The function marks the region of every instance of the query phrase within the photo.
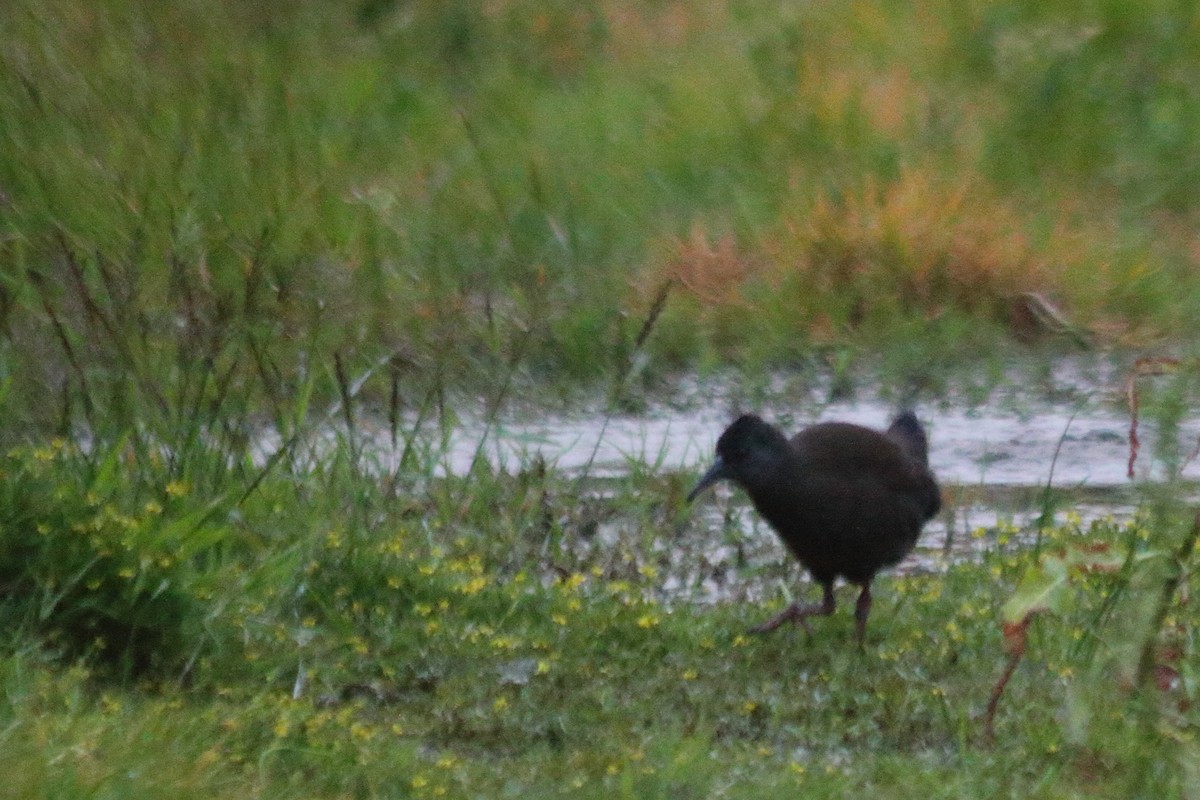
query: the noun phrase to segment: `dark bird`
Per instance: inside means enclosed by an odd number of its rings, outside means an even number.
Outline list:
[[[832,585],[838,576],[861,587],[855,610],[857,640],[862,643],[871,603],[870,583],[880,569],[900,562],[913,548],[923,526],[941,507],[940,491],[928,466],[926,433],[912,412],[902,412],[885,432],[843,422],[813,424],[788,440],[777,428],[754,415],[741,416],[722,433],[716,445],[716,461],[687,497],[689,502],[718,480],[727,479],[743,487],[760,513],[824,591],[821,604],[793,604],[752,631],[767,632],[790,620],[807,625],[807,616],[829,615],[836,609]]]

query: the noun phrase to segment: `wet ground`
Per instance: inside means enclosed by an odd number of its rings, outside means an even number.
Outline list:
[[[929,433],[931,465],[944,489],[946,511],[928,525],[916,550],[897,570],[903,573],[938,570],[989,547],[1016,545],[1036,539],[1038,525],[1057,522],[1130,518],[1146,491],[1176,473],[1181,491],[1195,495],[1200,463],[1187,461],[1200,437],[1200,414],[1188,415],[1167,443],[1148,408],[1140,422],[1141,450],[1130,478],[1130,421],[1122,366],[1064,364],[1031,383],[1019,373],[983,401],[950,396],[915,407]],[[514,473],[537,461],[596,483],[595,500],[604,503],[604,479],[632,474],[698,473],[709,463],[717,436],[739,411],[755,411],[790,433],[816,421],[843,420],[878,428],[887,426],[897,407],[879,396],[828,401],[828,386],[800,386],[781,376],[749,403],[735,380],[686,383],[637,415],[614,415],[595,412],[539,413],[528,408],[485,422],[466,413],[448,433],[430,422],[422,448],[436,460],[438,472],[464,474],[476,458],[486,458],[494,468]],[[653,534],[664,596],[701,601],[748,598],[801,578],[770,530],[751,511],[740,493],[722,484],[692,511],[682,536]],[[646,522],[605,514],[589,536],[573,542],[579,556],[645,551]],[[379,454],[381,468],[394,468],[394,455],[385,445]],[[375,441],[391,438],[376,430]]]
[[[895,571],[902,574],[939,571],[958,560],[977,557],[984,548],[1024,546],[1036,540],[1038,525],[1074,521],[1086,530],[1092,521],[1110,519],[1120,522],[1132,516],[1146,486],[1164,480],[1168,468],[1156,454],[1155,424],[1141,421],[1142,447],[1132,480],[1128,477],[1130,416],[1101,400],[1066,403],[1041,402],[1020,413],[986,405],[971,412],[940,409],[921,410],[929,430],[931,463],[946,494],[946,511],[928,524],[916,549]],[[611,419],[605,428],[597,419],[550,418],[503,427],[485,450],[496,463],[522,464],[534,453],[570,472],[587,468],[592,476],[625,474],[635,465],[651,464],[656,472],[679,470],[700,472],[711,458],[715,441],[731,416],[710,410],[661,411],[644,417]],[[690,540],[665,540],[659,550],[664,596],[709,603],[721,599],[760,599],[760,594],[785,591],[803,578],[769,528],[751,511],[740,492],[723,484],[692,511]],[[811,415],[771,408],[760,409],[768,419],[789,418],[788,431],[819,420],[844,420],[875,427],[886,426],[895,409],[879,401],[836,402]],[[591,546],[619,551],[622,539],[638,537],[637,526],[616,516],[604,523]],[[467,441],[452,448],[448,463],[455,471],[467,468],[478,447]],[[1188,424],[1179,432],[1181,445],[1195,446],[1200,424]],[[1184,479],[1200,479],[1200,466],[1192,462],[1181,472]]]

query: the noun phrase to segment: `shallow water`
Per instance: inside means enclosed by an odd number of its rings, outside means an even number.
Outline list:
[[[945,410],[921,414],[929,432],[931,465],[941,481],[947,485],[1043,486],[1048,482],[1058,486],[1123,487],[1132,483],[1127,475],[1129,418],[1125,414],[1094,403],[1085,407],[1044,405],[1026,414],[985,407],[971,411]],[[640,417],[619,417],[608,420],[592,416],[549,416],[538,420],[503,422],[488,432],[482,453],[497,467],[516,468],[538,456],[565,471],[588,469],[593,477],[628,473],[632,463],[648,464],[659,470],[699,469],[711,456],[715,441],[732,416],[711,410],[672,411],[660,409]],[[817,421],[842,420],[878,428],[886,427],[895,410],[876,400],[832,404],[809,416],[789,415],[797,423],[786,428],[790,432]],[[468,423],[453,432],[441,467],[459,475],[469,469],[485,429],[479,422]],[[1133,482],[1165,478],[1164,464],[1154,458],[1155,438],[1154,424],[1143,421],[1138,432],[1143,442]],[[1200,434],[1200,423],[1183,425],[1181,439],[1194,443]],[[1200,464],[1193,462],[1182,471],[1185,478],[1200,479]],[[761,413],[769,419],[782,417],[767,410]]]
[[[1128,476],[1130,419],[1124,400],[1124,375],[1119,369],[1083,370],[1070,365],[1054,369],[1055,384],[1026,391],[1020,382],[980,404],[952,398],[915,408],[929,431],[931,465],[944,489],[946,510],[928,525],[914,553],[896,569],[902,573],[935,571],[996,545],[1001,526],[1014,547],[1033,539],[1044,508],[1052,511],[1048,522],[1130,518],[1145,487],[1162,482],[1170,472],[1168,461],[1184,462],[1200,436],[1200,415],[1180,425],[1173,448],[1159,448],[1155,423],[1145,414],[1138,429],[1142,444],[1132,479]],[[843,420],[881,429],[896,412],[889,402],[876,398],[824,402],[821,388],[798,391],[782,376],[754,405],[739,401],[735,381],[691,382],[639,415],[607,416],[596,412],[539,413],[529,405],[488,422],[467,412],[447,434],[431,421],[417,428],[418,448],[440,474],[466,474],[476,458],[484,458],[496,469],[514,473],[537,462],[590,479],[598,503],[604,503],[603,479],[628,475],[702,471],[710,461],[716,439],[738,410],[753,410],[790,433],[817,421]],[[751,598],[801,576],[769,528],[752,513],[740,492],[721,485],[691,511],[686,538],[665,535],[654,544],[663,598],[701,601]],[[646,521],[624,518],[617,512],[571,544],[579,553],[594,548],[638,552]],[[392,448],[382,422],[360,428],[367,453],[380,470],[394,471],[402,448]],[[1186,486],[1200,481],[1200,465],[1193,460],[1179,472]]]
[[[585,472],[591,477],[618,476],[648,469],[658,471],[700,470],[711,457],[717,436],[743,410],[758,413],[790,434],[815,421],[841,420],[878,428],[886,427],[897,408],[878,397],[821,402],[822,388],[798,392],[782,378],[764,392],[764,400],[751,404],[737,398],[737,388],[731,380],[680,383],[676,392],[637,415],[607,415],[595,412],[545,413],[528,404],[487,424],[467,408],[446,440],[437,442],[439,471],[463,475],[479,454],[497,468],[514,471],[538,459],[567,472]],[[1124,396],[1124,374],[1118,368],[1084,371],[1069,363],[1056,369],[1056,384],[1023,391],[1019,383],[981,403],[968,403],[952,397],[915,409],[929,432],[931,466],[944,485],[983,487],[1084,487],[1094,490],[1126,488],[1167,478],[1168,468],[1157,451],[1156,423],[1144,413],[1138,430],[1142,443],[1133,478],[1128,477],[1130,420]],[[1200,437],[1200,414],[1180,425],[1174,457],[1183,462]],[[382,431],[374,435],[383,468],[394,468]],[[1200,462],[1188,463],[1179,476],[1188,481],[1200,479]]]

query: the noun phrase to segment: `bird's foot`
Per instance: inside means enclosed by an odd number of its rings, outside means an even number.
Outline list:
[[[813,632],[807,617],[818,615],[827,615],[832,612],[831,608],[827,609],[825,605],[801,605],[797,603],[792,603],[777,615],[760,624],[749,629],[750,633],[759,634],[766,633],[774,630],[786,622],[798,623],[803,626],[810,636]]]

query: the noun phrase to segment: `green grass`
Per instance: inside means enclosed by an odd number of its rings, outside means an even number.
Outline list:
[[[491,415],[535,393],[540,404],[602,394],[604,409],[634,409],[675,373],[738,368],[753,395],[780,369],[830,377],[834,393],[881,376],[897,399],[965,383],[972,399],[987,393],[1017,339],[1047,353],[1085,338],[1100,346],[1189,351],[1200,302],[1194,241],[1200,124],[1196,12],[1175,4],[885,3],[782,6],[709,2],[302,2],[270,5],[196,0],[32,3],[0,4],[0,631],[0,767],[11,795],[25,797],[845,796],[952,797],[1193,796],[1197,790],[1193,590],[1180,487],[1149,497],[1139,522],[1087,533],[1128,558],[1118,571],[1073,576],[1031,626],[1028,651],[1000,703],[994,742],[983,736],[983,710],[1006,661],[999,615],[1038,557],[991,539],[982,560],[932,576],[881,578],[866,651],[855,650],[847,612],[802,632],[747,638],[747,620],[771,610],[732,600],[705,607],[663,597],[665,579],[695,573],[707,542],[681,503],[686,479],[638,462],[603,490],[540,464],[440,479],[437,443],[464,407]],[[1194,368],[1186,361],[1165,391],[1146,387],[1145,414],[1170,434],[1194,404]],[[404,456],[395,472],[364,462],[364,430],[380,424]],[[1028,317],[1029,292],[1063,309],[1070,335],[1058,338]],[[781,565],[736,577],[769,596],[796,572]],[[1155,609],[1175,561],[1188,581]],[[1081,540],[1071,525],[1047,533],[1047,547]],[[620,541],[599,547],[595,530],[616,523]],[[1146,676],[1180,678],[1160,692]]]
[[[880,578],[866,648],[855,648],[848,593],[835,617],[815,622],[813,636],[787,628],[772,636],[746,635],[747,625],[773,609],[729,600],[705,607],[661,595],[666,578],[694,574],[710,536],[680,505],[681,476],[636,475],[611,484],[602,504],[576,481],[549,471],[422,482],[403,472],[396,497],[375,477],[355,471],[344,448],[299,480],[273,472],[244,497],[144,470],[116,474],[106,466],[130,450],[125,443],[93,455],[62,444],[11,452],[5,462],[4,563],[22,568],[6,576],[1,608],[6,636],[0,667],[0,762],[17,797],[236,797],[711,796],[840,795],[869,790],[899,797],[1183,796],[1194,789],[1194,610],[1184,594],[1173,594],[1156,631],[1153,600],[1185,521],[1172,503],[1124,528],[1105,522],[1084,530],[1070,522],[1047,533],[1045,549],[1102,542],[1129,561],[1123,569],[1077,575],[1051,614],[1034,619],[1027,652],[999,705],[994,740],[985,736],[984,708],[1006,660],[999,611],[1039,557],[1009,541],[1012,530],[979,532],[982,558],[936,574]],[[1138,650],[1147,636],[1157,642],[1157,664],[1180,681],[1162,692],[1134,681]],[[592,514],[618,524],[620,539],[610,547],[581,546]],[[745,585],[773,587],[796,572],[771,570],[734,576]]]
[[[397,352],[426,384],[477,389],[517,362],[528,385],[602,383],[621,365],[660,286],[673,287],[644,353],[657,372],[738,363],[757,370],[840,357],[877,364],[878,352],[926,346],[951,368],[1004,352],[1011,338],[1047,338],[1020,313],[1023,292],[1039,293],[1061,307],[1074,330],[1102,345],[1143,345],[1187,336],[1196,313],[1194,228],[1200,77],[1192,11],[1169,4],[1015,5],[928,2],[776,9],[701,0],[648,7],[632,3],[307,2],[269,9],[222,2],[8,3],[0,14],[0,157],[1,363],[23,415],[45,426],[86,413],[61,398],[82,396],[106,421],[128,412],[129,373],[169,395],[204,368],[269,395],[285,393],[341,355],[348,364],[368,364]]]

